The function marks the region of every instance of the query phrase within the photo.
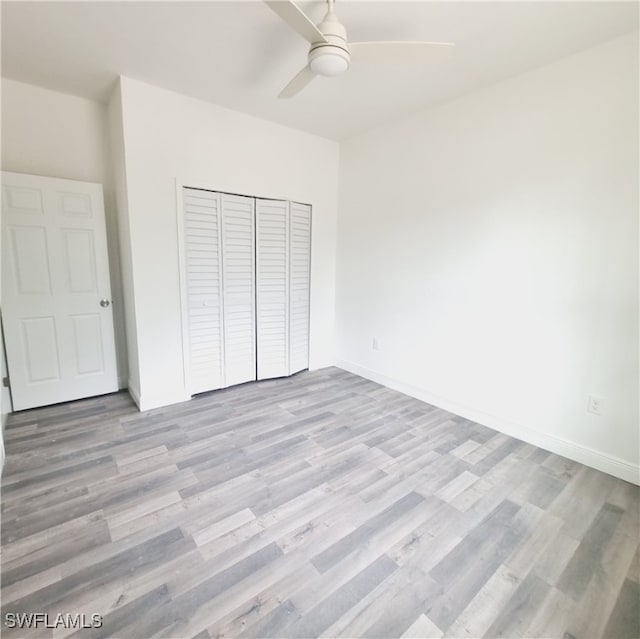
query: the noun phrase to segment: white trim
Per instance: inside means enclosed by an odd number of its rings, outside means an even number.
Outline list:
[[[142,412],[190,401],[192,399],[191,395],[184,393],[176,393],[174,394],[165,394],[154,396],[141,396],[138,405],[140,411]]]
[[[188,318],[188,308],[186,274],[186,264],[184,242],[185,242],[184,223],[184,189],[186,185],[181,179],[176,178],[176,219],[178,239],[178,257],[179,263],[178,267],[181,311],[180,316],[181,323],[183,374],[184,392],[187,393],[191,386],[189,375],[190,368],[189,351]]]
[[[225,316],[225,297],[224,293],[225,281],[224,244],[223,238],[224,232],[224,220],[222,198],[221,192],[215,192],[217,199],[218,256],[219,278],[218,296],[219,304],[220,344],[221,370],[220,380],[223,388],[227,388],[227,373],[226,360],[227,356],[226,341],[226,324],[224,320]],[[254,255],[254,275],[255,273],[255,253]],[[254,209],[254,225],[255,223],[255,207]],[[255,309],[254,311],[254,321],[255,319]]]
[[[286,282],[286,308],[285,315],[286,347],[286,362],[285,364],[287,375],[291,376],[291,275],[291,227],[292,223],[291,218],[291,201],[286,201],[285,226],[285,252],[286,274],[285,278]],[[256,259],[256,287],[258,280],[258,268]],[[257,235],[256,236],[256,255],[259,245]],[[309,336],[307,342],[307,348],[309,345]],[[310,274],[309,276],[309,287],[310,289]],[[256,216],[256,227],[257,225],[257,214]]]
[[[186,402],[191,400],[191,395],[185,392],[180,391],[172,394],[166,393],[161,395],[153,396],[146,395],[142,396],[138,388],[129,381],[128,390],[131,397],[137,406],[140,412],[146,411],[171,405]]]
[[[640,467],[634,465],[621,459],[568,440],[534,430],[526,426],[505,420],[431,393],[424,389],[410,385],[349,361],[338,359],[335,365],[345,370],[361,376],[440,408],[513,437],[586,465],[634,484],[640,485]]]
[[[127,385],[127,389],[131,397],[137,406],[140,411],[140,406],[141,402],[140,397],[140,392],[130,379],[129,380]]]

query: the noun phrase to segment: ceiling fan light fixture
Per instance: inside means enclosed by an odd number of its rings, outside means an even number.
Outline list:
[[[309,66],[315,74],[326,76],[335,76],[340,75],[349,69],[349,53],[338,47],[321,47],[311,52],[309,59]]]
[[[412,41],[370,41],[349,43],[345,27],[341,24],[333,10],[335,0],[327,0],[328,10],[322,22],[316,25],[297,5],[293,0],[264,0],[267,5],[295,31],[311,44],[307,60],[307,65],[300,70],[280,93],[278,98],[290,98],[296,95],[318,75],[329,76],[337,76],[346,72],[349,68],[352,58],[359,62],[380,62],[385,63],[400,61],[411,63],[429,61],[435,48],[450,48],[454,43],[442,42]]]

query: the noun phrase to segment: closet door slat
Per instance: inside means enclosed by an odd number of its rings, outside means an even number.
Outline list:
[[[289,203],[285,201],[257,199],[256,204],[256,245],[257,325],[257,379],[265,379],[285,376],[289,375]]]

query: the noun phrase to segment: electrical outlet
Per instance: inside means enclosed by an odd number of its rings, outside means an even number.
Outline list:
[[[376,351],[379,350],[379,345],[377,337],[373,337],[372,344],[372,349]]]
[[[588,411],[594,414],[598,415],[602,415],[603,405],[603,400],[601,397],[594,395],[590,395],[588,402]]]

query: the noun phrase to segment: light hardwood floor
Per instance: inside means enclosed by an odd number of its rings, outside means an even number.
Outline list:
[[[77,637],[541,637],[640,637],[639,488],[335,368],[208,393],[180,405],[139,414],[125,392],[12,415],[6,430],[7,459],[2,480],[2,613],[29,612],[103,614],[103,628],[78,631]],[[40,629],[30,633],[5,629],[4,636],[64,637],[75,631]]]

